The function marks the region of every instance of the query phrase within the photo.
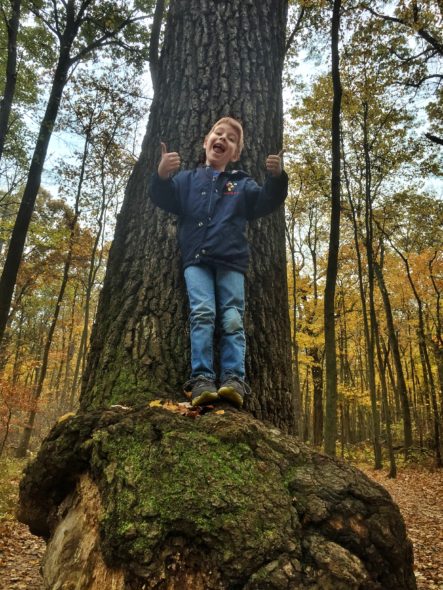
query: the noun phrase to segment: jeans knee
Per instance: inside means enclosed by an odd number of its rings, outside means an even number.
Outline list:
[[[243,322],[242,317],[238,309],[234,307],[231,307],[226,309],[223,315],[222,322],[222,326],[224,333],[228,334],[232,334],[242,329],[243,329]]]
[[[190,315],[190,319],[191,323],[206,324],[215,324],[215,308],[212,307],[209,302],[203,301],[196,306],[192,309]]]

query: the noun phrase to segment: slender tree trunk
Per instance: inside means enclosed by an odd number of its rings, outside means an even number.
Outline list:
[[[363,105],[364,112],[363,121],[363,144],[365,160],[365,218],[366,240],[366,251],[368,283],[369,309],[369,324],[366,335],[367,339],[367,349],[368,377],[371,406],[373,425],[373,440],[375,463],[375,468],[379,470],[382,466],[382,461],[380,441],[380,431],[379,414],[377,405],[375,375],[375,333],[377,330],[374,296],[373,230],[372,207],[372,174],[368,134],[368,106],[366,102]]]
[[[413,441],[412,432],[412,428],[409,399],[401,359],[397,335],[395,330],[392,312],[389,295],[384,280],[382,270],[378,263],[374,259],[374,270],[375,274],[383,301],[386,318],[389,342],[394,362],[397,378],[397,390],[399,394],[402,408],[404,433],[404,438],[405,454],[407,455]]]
[[[0,103],[0,161],[2,157],[8,126],[9,118],[12,106],[15,91],[17,76],[16,63],[17,65],[17,37],[20,18],[21,0],[10,0],[11,8],[11,16],[5,23],[7,29],[8,45],[6,69],[6,77],[2,101]]]
[[[370,393],[371,405],[374,427],[374,437],[373,444],[374,448],[375,466],[376,469],[381,468],[381,449],[379,439],[378,413],[376,400],[374,354],[374,312],[370,311],[371,321],[371,326],[368,317],[366,298],[366,294],[363,282],[363,267],[361,258],[358,227],[355,207],[353,201],[348,191],[348,196],[351,208],[354,234],[354,239],[357,261],[359,290],[362,309],[362,314],[363,326],[367,357],[366,361],[367,365],[367,373]],[[368,260],[368,273],[373,272],[372,257],[372,245],[371,248],[371,253]],[[372,286],[369,291],[370,306],[373,306],[373,278],[372,276]],[[368,226],[366,229],[366,241],[372,241],[368,236]],[[369,216],[367,210],[366,218]]]
[[[65,292],[69,277],[69,273],[72,259],[72,244],[70,244],[64,266],[64,270],[57,300],[53,315],[46,338],[39,376],[36,387],[33,393],[33,399],[35,402],[35,407],[30,411],[28,422],[25,427],[22,436],[17,452],[17,457],[21,458],[25,457],[29,444],[36,416],[36,405],[41,396],[47,372],[50,352],[53,338]],[[78,218],[74,217],[72,221],[72,227],[71,231],[70,242],[73,241],[75,226]]]
[[[264,179],[264,163],[267,153],[277,153],[282,143],[282,103],[281,90],[287,1],[210,3],[210,11],[205,0],[175,0],[170,3],[156,91],[140,159],[131,176],[117,226],[93,332],[81,399],[81,408],[85,410],[111,403],[134,403],[157,397],[161,391],[170,396],[180,391],[189,371],[188,311],[175,234],[176,219],[153,207],[146,192],[150,174],[158,165],[161,140],[172,150],[180,152],[184,168],[192,167],[198,160],[204,136],[218,117],[229,114],[240,118],[244,125],[246,144],[240,165],[261,183]],[[295,430],[295,415],[292,391],[291,345],[286,274],[284,216],[283,209],[254,223],[250,226],[251,263],[246,282],[247,310],[245,319],[248,349],[246,361],[247,375],[254,394],[246,400],[246,407],[255,415],[291,432]],[[240,23],[247,21],[249,30],[246,35]]]
[[[391,430],[392,422],[390,406],[388,396],[388,392],[386,380],[386,362],[383,358],[379,331],[377,323],[375,333],[375,339],[378,365],[382,396],[382,401],[386,427],[386,440],[390,465],[389,478],[395,478],[397,474],[397,469],[394,451],[393,451],[392,428]]]
[[[332,74],[333,90],[332,123],[332,166],[331,189],[331,217],[328,258],[324,299],[325,351],[326,371],[326,406],[324,444],[325,452],[333,456],[336,454],[337,422],[337,370],[335,324],[335,292],[338,263],[338,258],[340,230],[340,117],[342,92],[340,79],[339,60],[339,37],[341,0],[334,0],[331,29]]]
[[[443,334],[441,308],[441,292],[438,287],[436,279],[433,273],[432,265],[438,254],[436,250],[433,256],[428,263],[430,276],[433,287],[436,294],[436,299],[435,322],[436,332],[435,339],[431,339],[433,350],[438,372],[440,396],[440,415],[443,415]]]
[[[443,466],[441,451],[440,428],[440,419],[433,375],[426,343],[425,324],[423,314],[423,304],[412,279],[408,260],[396,247],[395,249],[404,262],[407,273],[408,280],[417,303],[418,315],[418,330],[417,330],[422,360],[423,370],[423,375],[427,382],[427,386],[428,394],[430,398],[433,418],[436,465],[439,468]]]
[[[297,337],[297,268],[295,254],[295,241],[294,237],[295,225],[295,219],[292,214],[290,222],[286,223],[286,234],[290,252],[291,260],[291,269],[292,283],[290,309],[292,309],[292,337],[291,341],[292,345],[293,363],[293,375],[294,383],[293,388],[295,413],[297,417],[296,422],[296,428],[293,434],[298,435],[303,431],[303,426],[302,422],[303,418],[301,394],[300,376],[299,371],[299,349]]]
[[[314,445],[319,446],[323,443],[323,428],[324,424],[323,407],[323,378],[322,357],[318,347],[308,349],[308,354],[312,357],[313,361],[311,368],[311,372],[313,384],[313,441]]]
[[[66,83],[69,65],[69,46],[61,52],[45,114],[40,127],[39,133],[22,199],[12,233],[3,271],[0,280],[0,342],[3,337],[7,322],[17,275],[23,252],[28,229],[40,185],[42,171],[49,143],[58,112],[62,93]]]
[[[34,394],[35,402],[39,399],[41,395],[47,371],[50,351],[55,330],[69,277],[72,260],[78,221],[80,198],[82,190],[85,173],[85,169],[90,140],[89,133],[85,139],[79,178],[77,187],[73,218],[70,221],[70,231],[68,245],[68,250],[66,256],[62,280],[55,309],[46,340],[39,379]],[[17,457],[24,457],[28,448],[35,419],[36,410],[35,409],[30,412],[28,423],[25,427],[20,444],[17,451]]]
[[[75,347],[74,329],[75,325],[75,318],[77,295],[77,286],[75,286],[72,302],[71,314],[68,339],[66,351],[65,364],[65,373],[64,373],[62,390],[61,401],[65,408],[71,407],[69,404],[69,398],[68,396],[70,379],[72,371],[72,364],[74,355]]]

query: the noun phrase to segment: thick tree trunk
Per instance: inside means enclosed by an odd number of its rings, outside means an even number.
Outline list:
[[[267,153],[277,153],[282,143],[282,110],[281,83],[287,6],[285,1],[255,3],[236,1],[209,4],[204,0],[176,0],[170,4],[155,96],[140,159],[131,177],[117,226],[94,330],[81,400],[82,410],[117,402],[133,403],[158,396],[162,390],[169,396],[178,393],[189,372],[188,311],[176,241],[176,219],[155,208],[147,197],[149,175],[158,165],[161,140],[172,151],[179,151],[185,168],[194,167],[201,153],[204,137],[215,120],[224,115],[232,115],[242,120],[245,133],[245,148],[240,165],[261,183],[264,179],[264,163]],[[251,263],[246,279],[247,293],[246,327],[248,350],[246,362],[247,374],[253,393],[246,405],[255,416],[268,420],[290,432],[295,428],[294,404],[292,395],[291,348],[285,256],[284,214],[280,211],[256,222],[250,227]]]
[[[42,569],[47,588],[65,588],[131,590],[313,590],[415,590],[412,551],[399,510],[386,491],[357,470],[306,448],[290,437],[242,412],[227,410],[224,416],[211,413],[196,420],[169,411],[165,408],[111,408],[72,417],[53,428],[36,459],[28,468],[21,484],[20,519],[30,525],[32,532],[50,538]]]

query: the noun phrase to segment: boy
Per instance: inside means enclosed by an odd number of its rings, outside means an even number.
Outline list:
[[[161,160],[151,182],[150,195],[153,202],[163,209],[179,216],[180,222],[178,235],[190,308],[191,362],[191,380],[185,385],[192,389],[192,406],[207,404],[221,398],[240,408],[249,389],[245,382],[245,335],[243,326],[244,304],[244,274],[247,269],[249,253],[245,233],[247,221],[269,214],[286,199],[288,178],[282,169],[281,154],[269,155],[266,161],[268,177],[262,188],[242,170],[226,171],[226,165],[239,160],[243,145],[243,130],[240,122],[230,117],[224,117],[215,123],[204,140],[206,165],[193,170],[178,172],[181,158],[177,152],[167,152],[165,144],[161,143]],[[220,386],[217,390],[213,361],[213,341],[216,317],[220,327]]]

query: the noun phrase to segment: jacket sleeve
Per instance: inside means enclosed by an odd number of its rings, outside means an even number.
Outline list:
[[[148,191],[149,196],[154,204],[167,212],[179,215],[181,214],[181,210],[179,194],[179,184],[177,180],[177,176],[165,180],[161,179],[157,173],[153,173],[149,184]]]
[[[245,186],[247,219],[252,220],[270,214],[275,210],[285,201],[288,190],[288,177],[284,169],[279,177],[268,176],[263,187],[259,186],[252,178],[248,179]]]

